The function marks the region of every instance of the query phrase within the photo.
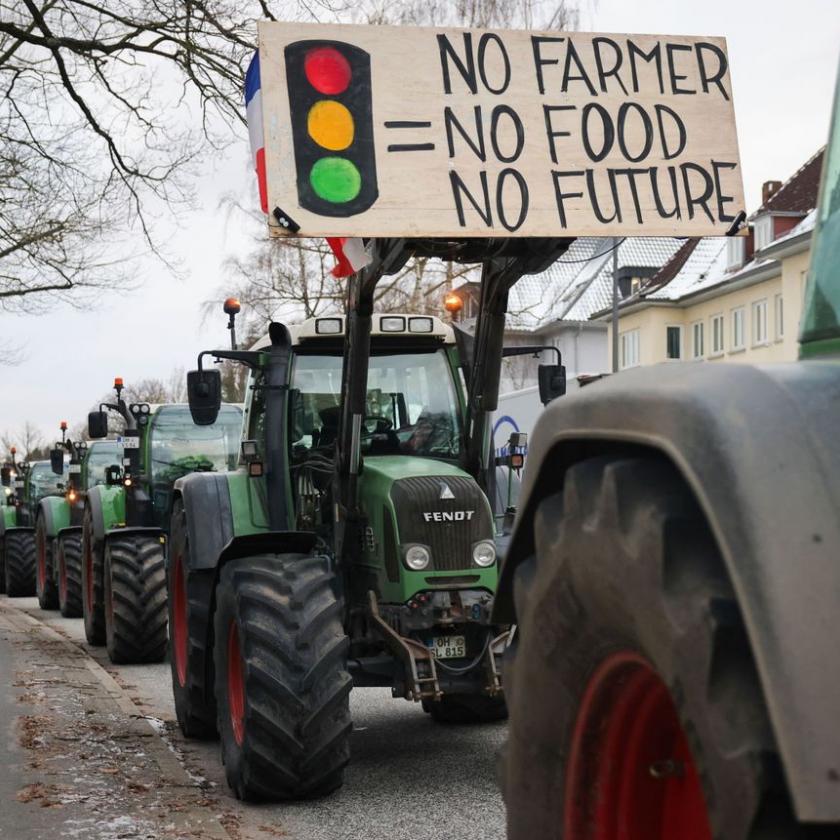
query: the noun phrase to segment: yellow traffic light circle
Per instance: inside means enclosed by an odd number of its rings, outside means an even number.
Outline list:
[[[354,122],[350,111],[342,104],[333,100],[322,100],[315,103],[310,109],[307,120],[307,129],[312,139],[322,147],[332,151],[340,151],[346,149],[352,144],[354,136]]]

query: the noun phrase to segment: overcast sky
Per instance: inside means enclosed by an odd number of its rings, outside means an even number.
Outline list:
[[[228,342],[222,313],[203,324],[200,306],[225,280],[222,264],[226,256],[245,249],[250,232],[230,221],[218,205],[222,196],[232,190],[255,200],[256,186],[251,171],[246,138],[218,160],[207,162],[198,188],[201,206],[176,237],[174,249],[189,269],[186,281],[174,280],[159,263],[149,263],[149,278],[138,291],[103,298],[93,311],[56,310],[40,317],[0,314],[0,333],[4,343],[19,346],[26,357],[17,367],[0,366],[0,429],[16,429],[29,418],[51,438],[64,418],[73,424],[84,419],[91,403],[107,390],[115,374],[129,382],[148,377],[168,378],[174,366],[193,367],[198,350]],[[840,2],[836,0],[744,0],[705,0],[701,2],[650,0],[584,0],[580,29],[588,31],[725,36],[728,40],[735,105],[748,210],[756,209],[762,181],[787,178],[825,142],[840,49]]]

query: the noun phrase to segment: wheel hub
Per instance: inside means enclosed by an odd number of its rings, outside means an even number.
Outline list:
[[[666,685],[645,658],[628,650],[608,656],[592,674],[581,701],[573,734],[566,779],[563,838],[571,840],[713,840],[702,788],[682,725]]]
[[[187,600],[182,557],[180,553],[175,557],[174,570],[173,615],[173,649],[178,680],[181,687],[185,687],[187,683],[188,647]]]
[[[238,627],[236,621],[232,619],[228,635],[228,668],[227,679],[229,712],[234,738],[237,744],[241,746],[244,740],[245,696],[243,673],[243,664],[240,649]]]

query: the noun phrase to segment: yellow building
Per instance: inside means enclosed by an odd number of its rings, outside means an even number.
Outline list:
[[[701,361],[762,363],[796,359],[799,328],[822,160],[822,149],[785,183],[765,182],[762,205],[751,217],[747,237],[689,239],[659,271],[619,304],[619,369],[671,361]],[[611,312],[604,309],[591,317],[601,321],[611,321]]]

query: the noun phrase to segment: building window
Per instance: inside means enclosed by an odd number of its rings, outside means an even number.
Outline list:
[[[780,294],[776,294],[774,301],[774,310],[775,332],[776,340],[782,340],[784,336],[784,315],[783,296]]]
[[[744,349],[745,343],[745,309],[742,307],[732,310],[732,344],[731,351],[735,351]]]
[[[774,238],[773,233],[774,226],[773,218],[770,214],[765,214],[756,220],[754,225],[755,245],[756,252],[770,245]]]
[[[693,323],[692,327],[692,357],[696,359],[703,358],[705,354],[704,341],[704,323],[701,321]]]
[[[668,360],[678,360],[682,358],[682,326],[667,326],[666,331],[666,355]]]
[[[640,347],[640,331],[636,329],[624,333],[620,335],[620,365],[621,369],[631,368],[639,365]]]
[[[711,320],[712,336],[712,354],[716,355],[724,353],[724,318],[723,314],[713,315]]]
[[[752,303],[752,336],[753,346],[758,346],[766,344],[768,340],[767,300],[762,300]]]
[[[727,270],[736,270],[744,265],[746,237],[740,236],[732,236],[727,241]]]

